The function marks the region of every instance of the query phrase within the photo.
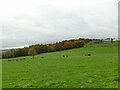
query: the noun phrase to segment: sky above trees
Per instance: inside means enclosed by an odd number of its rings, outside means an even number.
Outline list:
[[[0,3],[0,37],[2,41],[2,47],[5,48],[11,48],[24,46],[32,44],[43,43],[49,43],[67,39],[78,38],[103,38],[112,37],[117,39],[118,37],[118,1],[120,0],[1,0]]]

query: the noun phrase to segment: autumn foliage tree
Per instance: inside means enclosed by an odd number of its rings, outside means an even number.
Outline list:
[[[73,48],[73,43],[71,41],[67,42],[69,41],[65,42],[63,46],[66,48],[64,49],[69,49]]]
[[[73,41],[73,47],[75,48],[84,47],[85,43],[85,41],[81,40],[77,40]]]
[[[62,45],[60,44],[55,44],[55,47],[56,51],[59,51],[64,49]]]
[[[52,52],[64,50],[69,49],[83,47],[85,46],[85,44],[93,40],[91,39],[80,38],[78,39],[66,40],[58,42],[51,44],[39,44],[31,45],[28,47],[20,48],[12,50],[12,49],[6,52],[3,52],[2,54],[2,58],[10,58],[24,56],[29,56],[27,55],[32,56],[34,57],[37,53],[38,54],[49,52]]]
[[[53,52],[56,51],[55,45],[48,45],[48,50],[49,52]]]
[[[35,49],[33,48],[29,48],[28,52],[29,56],[33,56],[33,59],[34,57],[37,53]]]

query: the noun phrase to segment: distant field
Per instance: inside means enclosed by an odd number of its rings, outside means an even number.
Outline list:
[[[7,61],[10,59],[4,59],[2,63],[3,73],[3,88],[117,88],[118,86],[118,47],[117,42],[113,42],[115,43],[105,44],[98,44],[88,45],[87,44],[85,48],[80,48],[63,51],[58,52],[48,53],[38,55],[33,59],[30,58],[32,57],[24,57],[27,59],[23,60],[16,61],[16,59],[25,58],[23,57],[15,58],[10,61]],[[91,53],[91,56],[85,56],[85,54]],[[68,57],[63,57],[63,55],[68,55]]]

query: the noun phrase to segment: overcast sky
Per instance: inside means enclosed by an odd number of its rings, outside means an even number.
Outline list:
[[[24,46],[32,44],[43,43],[49,43],[62,40],[76,38],[103,38],[112,37],[117,39],[118,37],[118,0],[1,0],[0,3],[0,25],[1,33],[0,38],[2,38],[2,44],[3,48],[12,48]]]

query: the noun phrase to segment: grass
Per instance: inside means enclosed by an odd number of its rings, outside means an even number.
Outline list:
[[[63,51],[58,52],[48,53],[38,55],[33,59],[30,58],[32,57],[27,56],[25,60],[17,61],[15,60],[21,58],[24,58],[22,57],[11,59],[13,61],[8,61],[8,59],[4,59],[2,62],[3,74],[3,81],[2,79],[3,88],[117,88],[118,86],[118,49],[117,42],[113,42],[115,43],[105,44],[98,44],[88,45],[87,44],[85,48],[80,48]],[[92,55],[89,57],[84,55],[87,54],[89,53]],[[68,57],[63,57],[63,55],[68,55]]]
[[[2,60],[0,60],[0,89],[2,89]]]

